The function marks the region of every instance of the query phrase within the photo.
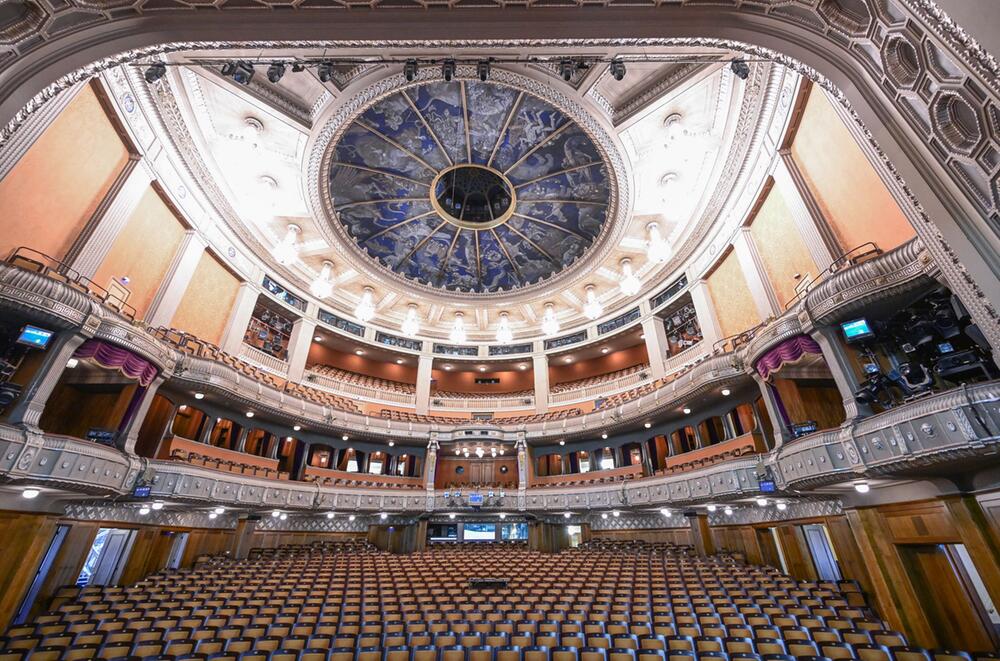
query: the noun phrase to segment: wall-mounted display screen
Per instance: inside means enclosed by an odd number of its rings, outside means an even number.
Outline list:
[[[496,523],[489,523],[471,522],[463,524],[463,539],[466,541],[494,541],[496,537]]]
[[[26,325],[21,331],[16,341],[17,343],[37,348],[46,348],[53,335],[53,331],[51,331],[30,325]]]
[[[842,331],[847,342],[855,342],[873,338],[874,334],[869,323],[866,319],[863,318],[841,323]]]

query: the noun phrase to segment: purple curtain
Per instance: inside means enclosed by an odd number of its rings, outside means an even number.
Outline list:
[[[117,370],[126,377],[137,380],[142,388],[148,387],[159,371],[152,363],[128,350],[106,342],[102,340],[92,338],[84,342],[74,353],[74,358],[92,360],[102,367]]]
[[[756,361],[755,366],[756,370],[763,378],[767,379],[771,373],[778,371],[786,363],[793,363],[799,360],[805,354],[822,354],[821,348],[812,338],[806,335],[798,335],[783,342],[772,348]]]

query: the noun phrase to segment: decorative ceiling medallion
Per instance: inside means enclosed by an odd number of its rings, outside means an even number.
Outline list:
[[[453,81],[438,80],[429,72],[410,84],[397,74],[358,94],[324,129],[315,147],[324,151],[318,174],[322,206],[333,234],[384,276],[440,291],[474,295],[524,291],[534,285],[548,284],[607,239],[609,219],[623,216],[618,206],[620,157],[600,125],[583,109],[539,82],[499,69],[487,83],[474,78],[476,72],[460,70]]]

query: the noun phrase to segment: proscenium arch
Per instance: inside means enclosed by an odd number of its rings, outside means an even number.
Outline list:
[[[849,102],[861,140],[954,292],[960,296],[994,347],[1000,348],[1000,320],[997,313],[1000,290],[1000,230],[947,162],[929,148],[928,139],[903,118],[891,95],[871,73],[842,25],[830,22],[822,29],[788,10],[793,6],[821,17],[844,12],[841,5],[865,5],[874,21],[881,13],[875,8],[891,2],[897,15],[894,26],[907,17],[962,69],[960,79],[972,81],[1000,113],[997,79],[987,70],[996,63],[982,52],[977,60],[967,57],[969,42],[938,24],[927,10],[928,0],[798,0],[770,10],[751,3],[729,8],[670,4],[657,7],[490,8],[409,10],[383,9],[348,11],[332,9],[226,9],[224,0],[219,0],[220,9],[154,11],[139,16],[126,10],[83,27],[54,36],[7,60],[0,74],[0,140],[8,140],[27,117],[58,92],[104,68],[177,48],[330,46],[332,53],[339,47],[419,48],[427,51],[481,47],[501,48],[522,45],[570,49],[596,45],[639,47],[643,45],[721,45],[784,62],[832,90],[838,90]],[[130,0],[93,1],[77,3],[97,8],[130,5]]]

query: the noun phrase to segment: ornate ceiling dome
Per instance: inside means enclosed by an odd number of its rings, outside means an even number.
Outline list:
[[[383,96],[354,116],[330,143],[326,159],[332,216],[355,244],[382,267],[421,285],[459,292],[486,293],[514,290],[548,280],[577,261],[600,237],[614,202],[614,181],[606,153],[591,134],[564,109],[524,89],[494,81],[442,80],[412,85]]]

